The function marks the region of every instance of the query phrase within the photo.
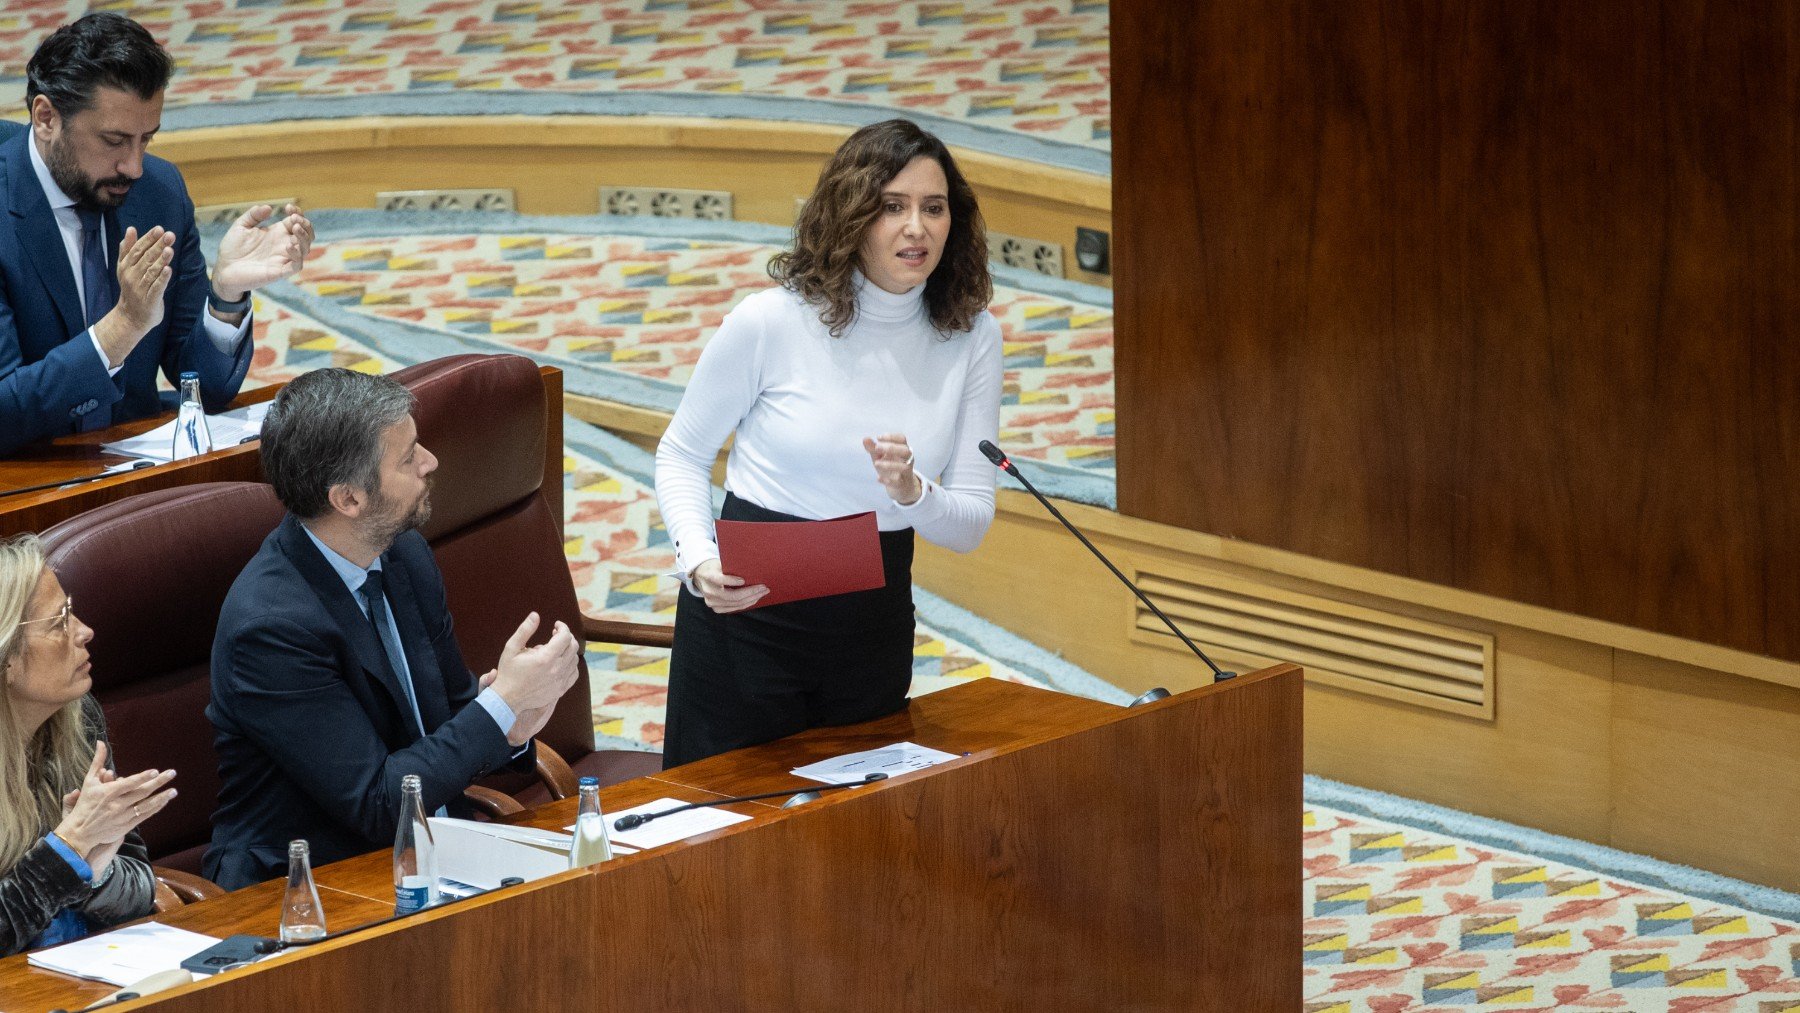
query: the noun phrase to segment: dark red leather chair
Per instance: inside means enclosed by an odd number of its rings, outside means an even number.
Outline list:
[[[218,612],[230,585],[284,513],[268,486],[254,483],[217,483],[151,492],[94,509],[43,532],[49,560],[84,621],[96,631],[90,649],[95,695],[106,713],[117,769],[128,772],[152,767],[179,771],[177,799],[139,828],[154,863],[198,877],[201,858],[209,842],[219,786],[213,728],[203,712],[210,695],[210,654]]]
[[[169,768],[180,770],[178,799],[141,828],[154,862],[182,872],[198,873],[219,788],[212,727],[203,713],[210,691],[210,651],[219,609],[231,583],[284,513],[267,485],[256,483],[219,483],[153,492],[97,508],[43,532],[51,563],[96,635],[92,646],[96,695],[106,711],[120,769]],[[545,401],[537,367],[524,357],[466,355],[421,364],[394,374],[417,394],[420,440],[440,458],[428,535],[444,573],[459,642],[473,671],[491,669],[504,642],[527,612],[537,610],[548,626],[559,619],[589,639],[668,646],[668,629],[591,620],[581,614],[553,518],[539,489],[545,441]],[[585,664],[540,736],[539,779],[508,774],[488,783],[530,805],[573,794],[575,777],[592,773],[608,785],[661,769],[658,753],[594,749],[589,685]],[[511,800],[476,786],[469,799],[491,815],[512,811]],[[197,884],[171,883],[185,896],[211,885],[193,876]]]
[[[432,491],[433,514],[425,530],[444,576],[459,644],[472,671],[492,669],[504,644],[527,613],[536,610],[542,619],[539,640],[560,620],[585,639],[668,646],[669,628],[593,620],[581,613],[556,522],[539,488],[543,478],[547,406],[538,365],[521,355],[468,355],[447,357],[403,369],[393,375],[413,391],[420,442],[440,460]],[[540,779],[489,780],[528,806],[574,793],[574,777],[594,775],[607,785],[660,771],[660,754],[625,750],[595,750],[588,672],[583,661],[577,685],[565,697],[538,738],[558,755],[540,754]],[[559,756],[569,770],[555,770]]]

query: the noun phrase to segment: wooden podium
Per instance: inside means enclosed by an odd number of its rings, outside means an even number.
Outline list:
[[[905,740],[963,755],[955,761],[785,810],[765,803],[734,805],[750,822],[463,902],[293,953],[123,1007],[193,1011],[404,1009],[836,1010],[859,1009],[1297,1011],[1301,1005],[1301,671],[1285,664],[1132,710],[993,680],[977,681],[914,700],[904,712],[863,725],[813,731],[605,789],[608,812],[665,796],[695,801],[804,785],[790,767]],[[324,867],[317,876],[332,929],[343,929],[391,911],[390,859],[384,851]],[[275,934],[281,883],[265,884],[158,918],[199,932]],[[0,961],[0,1010],[29,1013],[90,1003],[108,988],[27,967],[23,956]],[[559,829],[573,821],[573,799],[534,810],[524,822]]]

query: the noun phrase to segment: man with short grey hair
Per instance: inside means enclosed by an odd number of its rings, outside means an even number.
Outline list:
[[[296,378],[276,398],[263,425],[262,454],[266,476],[289,513],[237,578],[222,608],[213,649],[210,718],[216,729],[222,788],[204,873],[229,890],[285,874],[288,841],[305,838],[319,864],[390,845],[397,827],[403,775],[420,775],[427,811],[456,804],[466,786],[503,764],[532,769],[531,740],[577,677],[579,642],[560,621],[545,644],[526,646],[540,624],[536,612],[527,616],[507,644],[495,670],[477,678],[467,669],[454,638],[441,575],[418,528],[430,515],[430,477],[437,459],[418,442],[410,392],[392,379],[327,368]]]

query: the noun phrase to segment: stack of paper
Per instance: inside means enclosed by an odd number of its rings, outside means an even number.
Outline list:
[[[901,742],[890,746],[841,756],[792,769],[794,775],[831,784],[859,783],[865,780],[868,774],[879,772],[891,777],[956,759],[957,755],[907,742]]]
[[[262,424],[270,405],[264,402],[206,417],[215,449],[226,449],[260,435]],[[103,449],[110,453],[141,458],[161,463],[171,461],[176,420],[172,420],[145,434],[103,445]]]
[[[517,877],[527,882],[568,870],[571,835],[548,830],[442,817],[430,817],[441,890],[445,881],[449,881],[448,893],[460,896],[472,893],[467,887],[484,890],[497,888],[503,879]],[[615,854],[628,853],[636,849],[615,847]]]
[[[220,942],[217,938],[153,922],[149,922],[91,936],[59,946],[31,953],[27,958],[30,965],[66,974],[103,981],[121,987],[135,983],[155,973],[179,968],[182,961]]]

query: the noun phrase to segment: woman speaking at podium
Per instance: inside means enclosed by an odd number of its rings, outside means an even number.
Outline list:
[[[657,453],[656,496],[683,575],[674,638],[663,762],[670,767],[817,726],[857,723],[902,709],[911,680],[914,621],[910,587],[914,532],[957,552],[977,546],[994,516],[994,471],[976,447],[996,437],[1001,386],[1001,332],[986,307],[992,295],[983,225],[975,196],[942,142],[909,121],[896,119],[864,127],[849,137],[830,160],[796,222],[793,247],[772,259],[768,270],[781,286],[752,295],[727,315],[701,356]],[[768,589],[723,571],[714,534],[710,477],[715,456],[732,435],[722,518],[753,521],[821,520],[873,510],[879,526],[885,585],[877,589],[755,608]]]

